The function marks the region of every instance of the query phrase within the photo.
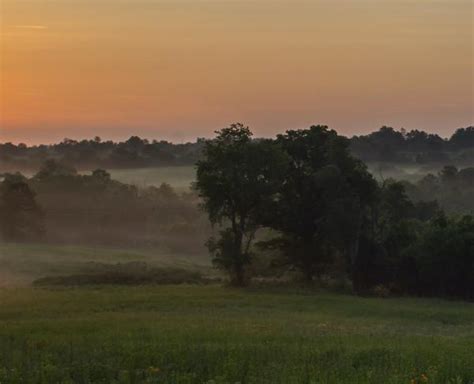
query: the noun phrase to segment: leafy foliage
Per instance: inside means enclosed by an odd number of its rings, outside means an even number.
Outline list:
[[[37,240],[41,238],[44,233],[43,212],[37,203],[35,194],[21,175],[7,175],[1,184],[0,189],[0,227],[2,238],[8,241],[14,241]]]
[[[347,140],[325,126],[313,126],[306,130],[288,131],[283,135],[279,135],[276,140],[288,158],[288,164],[283,182],[279,190],[278,199],[274,201],[266,221],[267,225],[283,234],[279,240],[283,250],[289,261],[303,272],[307,280],[311,280],[322,262],[336,250],[348,252],[360,225],[360,218],[365,207],[374,197],[376,184],[361,162],[353,158],[349,153]]]
[[[234,125],[218,133],[217,138],[206,145],[205,160],[198,163],[198,188],[211,222],[222,226],[217,239],[211,238],[208,243],[216,265],[228,271],[239,284],[243,284],[243,267],[252,263],[254,257],[251,245],[257,228],[264,227],[273,230],[271,237],[258,243],[261,247],[282,254],[284,263],[300,272],[309,281],[331,271],[348,272],[352,279],[354,290],[362,294],[373,292],[402,293],[464,297],[468,299],[472,297],[472,270],[471,239],[474,235],[471,217],[466,217],[460,222],[449,222],[442,231],[439,227],[439,220],[444,214],[437,202],[431,199],[411,200],[407,191],[409,184],[388,179],[378,185],[362,162],[352,157],[349,151],[349,141],[325,126],[313,126],[305,130],[291,130],[277,137],[274,142],[251,140],[248,128],[241,125]],[[435,181],[449,185],[458,191],[470,181],[470,171],[463,171],[461,177],[456,167],[445,167]],[[380,133],[393,139],[393,143],[402,139],[387,128]],[[434,280],[433,286],[425,282]],[[344,269],[336,265],[346,264]]]
[[[260,219],[265,212],[269,202],[275,194],[280,180],[279,174],[284,170],[284,155],[270,142],[265,140],[251,141],[252,134],[249,129],[241,124],[234,124],[229,127],[218,131],[215,139],[207,142],[204,149],[203,158],[197,164],[197,179],[195,187],[203,201],[203,207],[208,214],[211,223],[222,225],[225,229],[220,231],[218,240],[212,239],[208,242],[209,249],[215,256],[215,262],[220,266],[229,271],[235,284],[240,285],[244,284],[245,278],[245,267],[251,260],[250,247],[256,231],[260,224]]]
[[[441,207],[451,214],[474,214],[474,167],[469,167],[460,169],[451,165],[443,167],[438,174],[428,174],[419,181],[415,183],[405,183],[405,187],[410,198],[416,201],[425,201],[435,199],[438,201]]]
[[[432,222],[426,228],[417,241],[406,250],[405,255],[416,261],[418,279],[414,285],[419,293],[431,295],[463,297],[467,299],[474,299],[474,218],[470,216],[449,219],[442,216]]]

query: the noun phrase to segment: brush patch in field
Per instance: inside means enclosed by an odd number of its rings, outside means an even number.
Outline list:
[[[91,285],[100,285],[104,284],[121,285],[165,284],[194,284],[207,282],[199,272],[175,268],[150,268],[146,263],[136,262],[112,265],[97,263],[91,263],[89,266],[90,269],[88,273],[79,274],[64,276],[56,276],[44,277],[36,280],[32,283],[37,286],[53,286],[57,285],[64,286]]]

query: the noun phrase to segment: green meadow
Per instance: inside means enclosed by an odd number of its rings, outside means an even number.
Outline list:
[[[395,383],[418,384],[424,383],[469,384],[474,381],[474,303],[427,299],[400,298],[380,299],[330,293],[323,290],[283,286],[259,285],[243,289],[230,288],[223,284],[116,286],[118,285],[37,287],[30,284],[39,277],[83,273],[91,264],[112,265],[139,261],[154,267],[175,267],[199,272],[207,276],[218,275],[210,266],[207,255],[177,255],[154,249],[136,250],[76,246],[3,244],[0,248],[1,283],[0,294],[0,383],[226,383]]]
[[[385,299],[363,298],[292,288],[250,288],[239,290],[217,285],[178,285],[168,286],[53,288],[16,287],[0,289],[0,383],[355,383],[471,383],[474,377],[474,304],[426,299]]]

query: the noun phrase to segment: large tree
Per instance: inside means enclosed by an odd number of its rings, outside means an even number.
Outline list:
[[[238,124],[234,124],[229,127],[216,132],[217,136],[213,140],[207,141],[203,153],[203,158],[197,164],[197,180],[195,187],[203,201],[203,206],[207,213],[211,222],[220,226],[218,239],[211,238],[207,245],[214,256],[214,263],[229,272],[232,282],[236,285],[243,285],[246,279],[245,269],[251,260],[251,245],[263,214],[268,207],[270,201],[276,194],[286,163],[283,152],[276,147],[274,142],[267,140],[252,140],[252,134],[248,127]]]
[[[358,251],[358,245],[364,211],[374,196],[377,185],[362,162],[353,158],[349,152],[347,140],[325,126],[314,126],[304,130],[291,130],[277,137],[276,143],[284,151],[288,158],[288,164],[278,198],[273,201],[273,206],[266,219],[266,224],[283,234],[275,241],[283,251],[289,263],[303,272],[306,279],[310,280],[319,272],[318,268],[334,252],[344,253],[354,264]]]

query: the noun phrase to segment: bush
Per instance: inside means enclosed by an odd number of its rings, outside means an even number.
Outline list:
[[[318,282],[321,287],[326,289],[332,292],[349,293],[353,293],[352,287],[352,283],[350,279],[343,275],[337,277],[328,275],[323,275],[319,278]]]
[[[64,276],[54,276],[44,277],[36,280],[32,283],[37,286],[49,286],[53,285],[60,286],[95,285],[111,284],[118,285],[168,284],[182,284],[186,283],[190,284],[205,283],[207,280],[198,272],[175,268],[150,268],[144,263],[131,262],[130,263],[111,265],[95,263],[91,263],[90,271],[86,273]]]
[[[391,293],[389,288],[384,285],[380,284],[372,288],[371,293],[375,296],[381,298],[385,298],[389,297]]]

